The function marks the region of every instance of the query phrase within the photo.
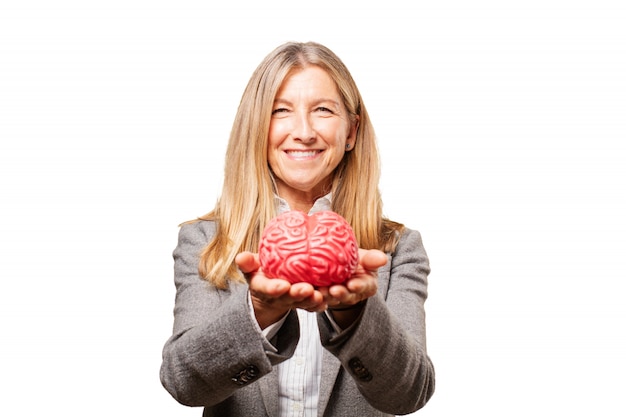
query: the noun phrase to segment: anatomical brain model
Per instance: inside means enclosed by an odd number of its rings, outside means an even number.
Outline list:
[[[316,212],[310,216],[303,212],[294,210],[285,213],[273,219],[263,231],[259,248],[260,263],[266,276],[273,278],[281,278],[292,282],[308,282],[317,287],[328,286],[345,282],[355,270],[358,260],[358,245],[353,230],[344,218],[331,211]]]

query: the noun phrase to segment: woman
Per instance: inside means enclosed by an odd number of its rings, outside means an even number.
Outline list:
[[[182,225],[174,254],[176,295],[173,336],[164,345],[161,382],[176,400],[190,406],[204,406],[204,416],[291,416],[382,416],[410,413],[423,407],[434,391],[434,370],[426,351],[424,304],[427,294],[428,261],[419,233],[384,218],[378,185],[379,163],[373,128],[359,92],[347,68],[334,53],[322,45],[311,43],[285,43],[267,56],[255,71],[245,90],[233,126],[227,150],[223,190],[214,210],[202,218]],[[351,224],[359,244],[359,267],[345,284],[322,288],[265,277],[260,266],[257,252],[260,236],[267,223],[279,213],[295,209],[310,213],[330,209],[340,214]]]

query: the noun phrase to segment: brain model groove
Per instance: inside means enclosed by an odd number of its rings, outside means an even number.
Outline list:
[[[352,228],[344,218],[331,211],[316,212],[310,216],[303,212],[295,210],[287,212],[272,219],[263,232],[259,248],[260,262],[266,277],[284,279],[292,283],[307,282],[317,287],[328,286],[345,282],[355,270],[358,260],[358,245]]]

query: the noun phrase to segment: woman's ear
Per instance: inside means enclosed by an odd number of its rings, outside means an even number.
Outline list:
[[[355,118],[353,123],[351,123],[350,130],[348,133],[348,137],[346,139],[346,151],[353,149],[356,142],[356,140],[359,124],[359,118],[358,114]]]

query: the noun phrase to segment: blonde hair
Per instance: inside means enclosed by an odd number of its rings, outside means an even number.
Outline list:
[[[335,170],[332,185],[332,209],[346,219],[353,228],[360,248],[390,251],[394,249],[403,225],[385,219],[382,214],[382,202],[378,186],[380,175],[380,164],[374,130],[354,80],[343,62],[330,50],[324,46],[313,42],[303,43],[289,42],[278,47],[263,60],[254,72],[245,89],[233,125],[226,153],[224,179],[221,195],[214,209],[199,220],[212,220],[216,222],[216,234],[200,255],[199,274],[218,288],[227,288],[229,280],[244,281],[234,261],[236,255],[243,251],[257,252],[261,233],[268,222],[276,215],[275,192],[272,176],[267,159],[268,137],[271,114],[276,94],[284,80],[293,69],[313,65],[324,69],[335,82],[353,123],[359,120],[355,146],[346,154]]]

